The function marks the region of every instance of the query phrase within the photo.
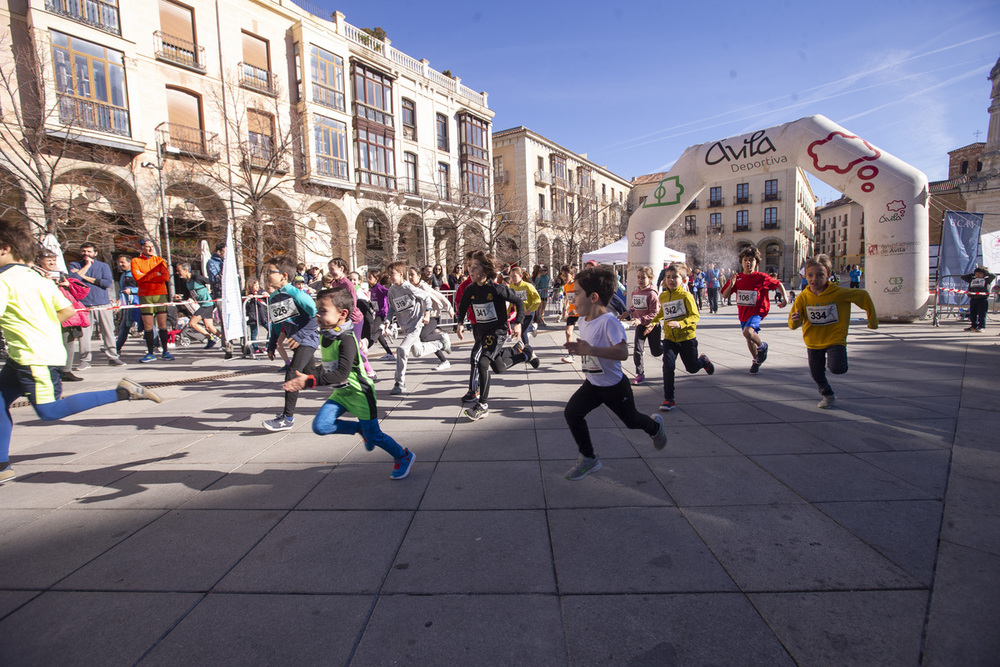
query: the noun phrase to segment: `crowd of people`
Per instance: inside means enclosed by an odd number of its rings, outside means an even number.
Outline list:
[[[676,407],[675,374],[678,356],[688,374],[715,374],[715,364],[698,350],[697,329],[703,307],[716,314],[722,301],[735,302],[741,335],[750,357],[749,373],[756,376],[768,358],[769,346],[760,333],[773,299],[779,308],[789,307],[787,326],[802,330],[810,374],[820,394],[819,408],[832,408],[836,397],[826,375],[847,372],[847,335],[852,303],[866,311],[869,328],[877,328],[876,311],[866,290],[838,285],[830,259],[822,254],[805,262],[802,289],[792,304],[784,286],[775,276],[759,271],[760,251],[750,246],[740,251],[738,272],[714,266],[693,270],[682,262],[670,263],[654,280],[652,268],[642,267],[630,292],[612,268],[591,262],[582,269],[562,265],[554,278],[547,266],[502,265],[484,250],[468,251],[462,264],[445,273],[441,265],[410,266],[400,261],[360,274],[339,257],[329,261],[325,271],[277,256],[262,263],[259,276],[248,281],[245,298],[249,350],[283,360],[283,398],[275,417],[261,423],[269,432],[293,429],[300,392],[323,384],[335,388],[311,424],[317,435],[361,433],[366,449],[380,448],[393,458],[392,480],[408,476],[416,456],[381,429],[377,418],[376,373],[368,358],[378,344],[384,352],[378,360],[396,362],[390,396],[408,395],[407,372],[415,359],[432,359],[435,372],[451,368],[452,330],[463,341],[467,329],[472,335],[467,392],[458,400],[467,419],[480,420],[489,415],[491,378],[520,363],[537,370],[541,362],[530,341],[540,327],[561,326],[565,363],[579,364],[585,381],[565,405],[564,416],[578,449],[578,461],[564,476],[579,481],[601,467],[585,419],[598,405],[607,405],[628,428],[645,431],[658,450],[667,444],[662,413]],[[161,400],[153,391],[125,377],[114,390],[61,396],[61,382],[74,382],[100,355],[111,366],[126,366],[122,353],[134,327],[140,332],[146,350],[139,363],[174,360],[169,348],[179,322],[167,322],[170,309],[211,349],[227,336],[216,323],[215,309],[220,296],[224,245],[218,244],[204,271],[180,261],[172,274],[150,240],[142,239],[136,255],[122,254],[116,260],[117,276],[89,242],[79,248],[80,259],[60,273],[55,253],[38,247],[24,227],[0,223],[0,320],[11,354],[0,376],[5,404],[25,395],[43,419],[56,419],[117,400]],[[646,347],[662,363],[663,404],[651,417],[637,412],[631,386],[647,384]],[[0,422],[0,483],[14,477],[7,456],[12,426],[9,410]],[[975,298],[988,294],[993,275],[981,268],[966,277]],[[970,331],[985,326],[978,304]],[[635,368],[631,381],[622,368],[630,354]],[[631,352],[625,326],[634,327]],[[111,287],[117,287],[118,301],[111,299]],[[95,333],[103,346],[95,353]]]

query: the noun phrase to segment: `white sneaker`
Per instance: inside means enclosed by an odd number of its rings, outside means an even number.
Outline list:
[[[829,409],[833,407],[835,402],[835,396],[831,394],[832,395],[824,395],[818,403],[817,407],[821,409]]]
[[[575,362],[574,356],[572,355],[566,355],[561,358],[561,361],[566,363],[570,363],[571,364]]]
[[[434,369],[436,371],[442,371],[447,369],[451,367],[450,361],[446,360],[438,364]]]
[[[449,335],[446,333],[442,333],[442,337],[441,341],[442,343],[442,348],[445,353],[450,354],[452,350],[452,346]]]

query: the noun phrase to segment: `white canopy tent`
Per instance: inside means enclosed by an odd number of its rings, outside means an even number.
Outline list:
[[[626,264],[628,261],[628,241],[627,236],[603,248],[587,253],[583,254],[582,259],[584,263],[592,260],[602,264]],[[672,249],[665,246],[663,257],[665,263],[676,261],[685,261],[686,254]]]

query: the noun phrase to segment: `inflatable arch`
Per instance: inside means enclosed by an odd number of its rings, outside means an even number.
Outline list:
[[[865,216],[866,288],[872,296],[880,320],[910,321],[923,315],[928,301],[929,271],[928,224],[929,189],[925,174],[825,118],[819,115],[687,149],[645,202],[631,217],[628,224],[630,279],[634,286],[636,268],[649,265],[657,272],[663,264],[665,232],[708,184],[731,180],[741,174],[762,174],[800,166],[863,206]]]

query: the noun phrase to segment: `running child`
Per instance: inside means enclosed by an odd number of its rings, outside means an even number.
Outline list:
[[[381,431],[379,426],[374,385],[363,369],[360,359],[359,346],[349,315],[354,304],[352,296],[346,288],[336,287],[320,291],[316,298],[316,321],[320,330],[320,362],[312,364],[308,374],[296,371],[295,376],[282,384],[285,391],[294,392],[320,385],[327,385],[336,387],[313,420],[312,429],[318,435],[339,434],[356,435],[360,430],[366,451],[372,451],[376,446],[388,452],[394,458],[394,467],[390,477],[395,480],[406,478],[411,469],[416,455],[401,446],[390,436]],[[358,417],[357,421],[340,419],[346,411]]]
[[[409,357],[418,358],[438,353],[446,347],[446,338],[424,342],[421,338],[421,333],[430,320],[430,313],[433,303],[429,294],[405,279],[407,267],[404,261],[395,261],[388,266],[389,286],[388,294],[389,308],[389,318],[395,316],[403,337],[396,350],[396,360],[395,383],[389,394],[400,395],[406,392],[405,377]],[[451,350],[449,341],[447,349]]]
[[[701,316],[692,294],[684,286],[687,281],[688,268],[685,263],[675,262],[666,267],[663,283],[663,289],[658,298],[660,306],[659,311],[646,327],[647,334],[652,333],[654,327],[663,321],[663,340],[662,344],[663,368],[664,402],[660,407],[660,411],[669,411],[675,407],[674,377],[676,358],[679,354],[688,373],[693,374],[704,368],[708,375],[714,374],[715,367],[706,355],[698,355],[698,346],[696,338],[696,326]]]
[[[739,320],[752,360],[749,373],[756,375],[768,356],[768,345],[759,336],[760,326],[770,307],[770,290],[779,290],[779,307],[784,308],[787,304],[787,297],[785,287],[779,280],[756,270],[761,260],[760,250],[753,246],[747,246],[740,251],[739,256],[742,272],[733,275],[723,287],[722,294],[727,299],[735,292],[737,304]]]
[[[532,347],[529,343],[529,336],[536,314],[540,313],[539,309],[542,301],[540,295],[533,284],[525,279],[524,270],[517,265],[510,268],[509,277],[510,281],[509,286],[524,303],[524,318],[522,322],[521,334],[520,338],[525,352],[534,369],[538,367],[537,358]]]
[[[632,292],[629,304],[629,310],[621,316],[621,320],[628,320],[635,329],[633,348],[633,358],[636,370],[636,374],[632,381],[636,385],[642,384],[645,380],[643,359],[647,338],[650,345],[650,351],[655,358],[662,355],[662,343],[660,335],[660,324],[654,324],[647,334],[646,328],[659,311],[658,290],[652,284],[653,272],[651,267],[641,267],[637,274],[637,288]]]
[[[513,336],[520,338],[524,304],[514,291],[504,285],[498,285],[493,278],[496,274],[496,258],[476,250],[468,261],[472,282],[464,291],[457,311],[456,330],[459,340],[463,340],[463,324],[471,307],[475,320],[471,325],[475,341],[470,358],[471,368],[468,392],[462,397],[462,404],[468,406],[463,412],[472,420],[483,419],[488,413],[488,400],[490,384],[490,366],[502,353],[508,335],[507,304],[513,304],[516,310],[513,327]],[[510,362],[515,363],[527,362],[527,355],[521,352],[514,355]]]
[[[832,262],[827,255],[822,254],[805,261],[805,276],[809,286],[799,294],[792,306],[788,321],[789,327],[793,330],[801,326],[804,342],[807,348],[809,370],[820,391],[821,397],[818,408],[830,409],[835,403],[834,392],[826,377],[826,369],[835,374],[847,373],[848,367],[846,343],[852,303],[864,309],[868,317],[868,328],[878,329],[878,321],[873,303],[867,291],[863,289],[844,288],[829,280],[833,272]]]
[[[285,369],[285,381],[290,380],[309,365],[319,344],[316,320],[316,307],[313,299],[290,283],[296,269],[295,263],[289,257],[279,256],[264,263],[264,279],[270,290],[268,301],[269,320],[272,324],[267,345],[268,358],[273,361],[279,345],[283,344],[294,352]],[[271,420],[265,420],[262,425],[269,431],[279,431],[290,430],[293,426],[295,409],[298,396],[297,392],[285,391],[283,411]]]
[[[628,428],[642,430],[651,436],[655,450],[662,450],[667,441],[661,415],[647,416],[637,412],[631,387],[622,371],[621,362],[628,358],[628,347],[624,327],[613,313],[608,312],[607,307],[616,286],[615,274],[609,267],[584,268],[576,277],[574,287],[580,329],[578,342],[566,342],[565,346],[571,353],[580,354],[585,381],[569,400],[563,413],[579,451],[578,461],[565,475],[566,480],[577,481],[603,467],[595,453],[586,420],[588,414],[602,404],[608,406]]]
[[[560,319],[565,319],[565,335],[567,344],[571,342],[572,338],[572,332],[579,319],[574,301],[575,297],[575,281],[576,267],[567,265],[560,268],[560,279],[563,284],[562,289],[564,298],[563,301],[564,305]],[[571,351],[560,359],[566,363],[574,363],[575,359]],[[570,349],[567,345],[563,346]]]
[[[60,324],[78,313],[62,294],[54,282],[28,266],[26,262],[35,255],[37,244],[24,225],[0,220],[0,327],[7,344],[9,357],[0,373],[0,392],[3,398],[4,408],[0,415],[0,484],[13,480],[17,476],[9,461],[9,450],[13,424],[10,412],[10,405],[22,395],[27,398],[40,418],[47,421],[55,420],[103,405],[123,400],[142,399],[162,402],[157,394],[138,383],[126,378],[121,379],[116,389],[78,393],[62,398],[61,371],[67,357]]]
[[[412,266],[407,268],[407,279],[414,286],[422,290],[430,297],[432,304],[428,312],[430,317],[421,330],[419,339],[423,342],[441,341],[443,348],[434,352],[440,363],[433,369],[437,371],[450,369],[450,363],[445,355],[451,352],[451,342],[447,333],[438,329],[442,314],[453,315],[453,306],[449,299],[425,280],[421,271]]]

